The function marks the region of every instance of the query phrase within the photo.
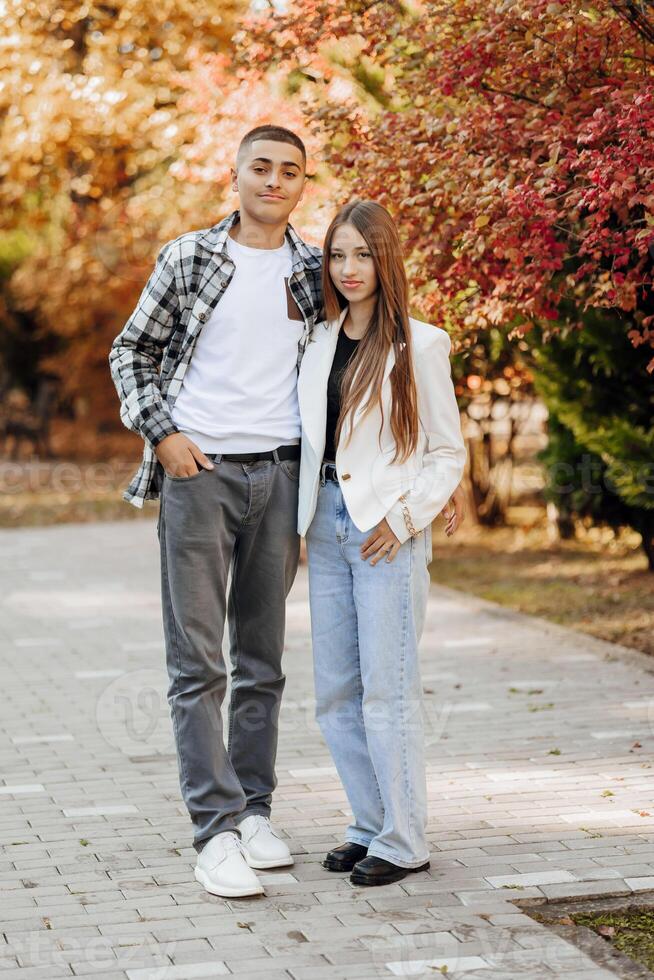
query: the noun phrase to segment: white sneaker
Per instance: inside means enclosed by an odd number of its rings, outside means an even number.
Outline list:
[[[263,894],[264,890],[257,876],[251,869],[246,861],[242,844],[236,832],[229,831],[214,835],[199,853],[194,873],[196,879],[209,893],[224,897],[236,897]]]
[[[260,814],[254,814],[245,818],[237,825],[241,835],[241,842],[244,848],[246,861],[251,868],[263,869],[293,865],[294,861],[288,847],[278,832],[271,824],[268,818]]]

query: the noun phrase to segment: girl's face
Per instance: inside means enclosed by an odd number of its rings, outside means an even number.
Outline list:
[[[336,289],[350,302],[359,302],[373,296],[378,287],[378,279],[372,255],[364,238],[352,224],[339,225],[334,233],[328,258],[330,277]]]

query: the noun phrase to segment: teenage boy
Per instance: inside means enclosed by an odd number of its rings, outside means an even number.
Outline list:
[[[162,602],[170,703],[182,794],[194,828],[195,877],[210,893],[228,897],[261,894],[264,890],[254,870],[293,864],[290,851],[270,821],[280,705],[285,679],[281,664],[285,624],[285,601],[297,571],[300,540],[296,530],[301,427],[297,399],[297,370],[321,304],[321,251],[304,243],[287,220],[302,197],[306,176],[306,151],[300,138],[280,126],[259,126],[241,141],[232,177],[241,207],[214,226],[183,234],[163,245],[137,306],[112,345],[109,360],[123,423],[145,439],[143,462],[123,497],[139,508],[145,499],[160,499],[157,531],[160,545]],[[228,744],[225,750],[221,709],[226,691],[226,669],[221,647],[226,614],[229,628],[232,686],[228,715]]]

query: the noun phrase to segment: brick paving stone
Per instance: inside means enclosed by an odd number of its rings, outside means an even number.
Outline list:
[[[99,976],[101,980],[125,980],[126,973],[122,970],[118,971],[110,969],[99,974],[97,971],[83,972],[85,969],[84,964],[70,964],[75,971],[74,975],[77,980],[95,980]]]
[[[140,521],[0,531],[3,685],[2,742],[0,746],[0,893],[2,929],[0,968],[5,978],[56,980],[60,975],[109,980],[171,980],[231,974],[242,980],[351,980],[416,974],[416,963],[449,955],[472,978],[598,980],[615,976],[526,916],[512,902],[636,893],[654,888],[654,817],[648,807],[652,794],[650,706],[654,697],[651,663],[642,655],[448,589],[433,586],[421,650],[427,744],[431,870],[380,889],[354,888],[346,875],[332,875],[319,864],[326,850],[342,840],[351,811],[314,719],[306,568],[301,568],[288,605],[284,705],[282,710],[273,818],[288,841],[296,862],[289,868],[262,873],[267,895],[233,901],[206,895],[194,880],[190,822],[181,800],[166,688],[159,592],[158,545],[153,520]]]
[[[127,970],[127,980],[161,980],[162,976],[166,980],[196,980],[196,978],[206,978],[229,975],[230,971],[224,963],[220,961],[191,963],[180,965],[167,966],[165,971],[148,967],[131,969]]]
[[[654,889],[654,876],[648,876],[626,877],[625,875],[625,882],[632,890],[637,891],[641,890]]]
[[[74,975],[68,965],[57,965],[48,963],[41,966],[33,967],[20,967],[14,968],[10,967],[2,972],[3,980],[53,980],[60,977],[70,977]]]
[[[631,890],[623,879],[619,878],[606,881],[597,881],[568,883],[564,885],[556,884],[542,886],[541,890],[548,899],[560,900],[566,897],[584,898],[588,899],[608,895],[629,895]]]

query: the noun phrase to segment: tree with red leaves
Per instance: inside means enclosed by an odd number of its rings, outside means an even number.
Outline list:
[[[326,157],[348,196],[374,198],[393,210],[408,248],[408,261],[417,312],[455,329],[465,346],[474,343],[479,331],[498,324],[522,335],[540,323],[546,337],[565,325],[582,326],[584,310],[599,307],[615,310],[634,346],[654,342],[652,271],[654,260],[654,91],[651,4],[578,0],[440,0],[412,3],[294,0],[282,14],[271,12],[251,20],[241,38],[242,57],[255,72],[283,64],[296,89],[302,86],[306,113],[323,129]]]

